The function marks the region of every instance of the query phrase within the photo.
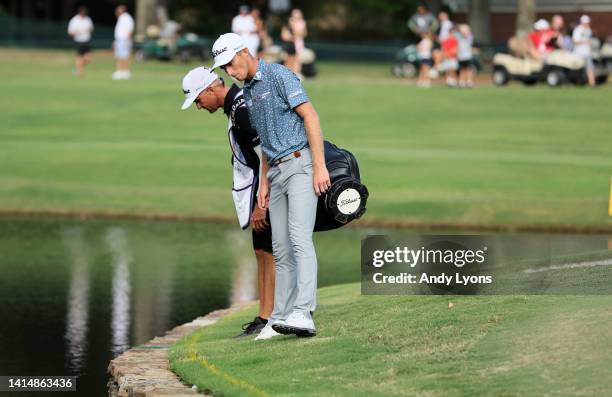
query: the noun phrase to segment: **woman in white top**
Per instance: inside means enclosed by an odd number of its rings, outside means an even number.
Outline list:
[[[307,26],[301,10],[297,9],[293,9],[290,17],[288,22],[293,38],[295,49],[295,71],[297,75],[301,77],[301,60],[300,56],[305,47],[304,39],[307,35]]]
[[[87,7],[81,6],[78,10],[78,14],[71,18],[68,25],[68,33],[73,39],[75,43],[77,51],[76,63],[76,72],[78,76],[82,76],[84,72],[85,67],[90,60],[90,56],[89,56],[91,49],[90,47],[91,33],[94,29],[93,22],[87,14]]]
[[[420,69],[417,84],[418,87],[423,87],[427,88],[430,87],[430,69],[433,64],[432,58],[433,40],[433,35],[430,31],[422,34],[422,38],[417,45],[417,51],[419,56],[420,62]]]

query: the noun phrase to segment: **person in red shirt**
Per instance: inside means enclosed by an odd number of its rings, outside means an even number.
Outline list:
[[[442,65],[445,72],[447,86],[454,87],[457,85],[457,72],[458,66],[457,57],[458,41],[454,33],[456,29],[455,29],[454,25],[450,30],[450,34],[441,42],[441,46],[444,59]]]
[[[551,52],[554,48],[554,40],[556,37],[556,32],[552,29],[547,21],[543,19],[539,19],[534,25],[534,30],[529,35],[530,48],[529,53],[532,57],[538,60],[543,60],[547,54]]]

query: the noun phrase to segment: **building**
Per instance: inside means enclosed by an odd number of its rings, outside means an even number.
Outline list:
[[[535,0],[536,19],[544,18],[550,21],[553,15],[558,14],[563,16],[566,22],[566,26],[571,27],[575,25],[581,15],[586,14],[590,15],[592,20],[592,28],[596,36],[602,39],[612,35],[612,0]],[[497,43],[504,43],[510,37],[514,35],[516,27],[516,13],[518,5],[518,0],[490,0],[492,42]],[[444,2],[453,10],[455,21],[467,21],[470,0],[448,0]]]

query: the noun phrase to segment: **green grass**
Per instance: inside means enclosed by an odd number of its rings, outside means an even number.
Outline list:
[[[238,340],[232,338],[239,326],[253,316],[254,309],[241,312],[182,339],[170,352],[171,366],[185,381],[196,385],[202,390],[212,390],[215,396],[388,396],[465,396],[469,395],[510,396],[548,395],[553,396],[604,395],[612,386],[612,347],[609,330],[612,325],[612,302],[609,296],[570,297],[565,296],[429,297],[416,296],[390,297],[360,296],[357,283],[319,289],[319,309],[315,318],[318,328],[317,337],[304,339],[285,335],[268,341]],[[453,309],[447,308],[450,301],[454,303]]]
[[[360,161],[363,179],[371,193],[366,219],[374,220],[482,224],[545,224],[612,225],[607,209],[612,165],[610,129],[611,85],[594,89],[567,87],[554,90],[544,86],[529,88],[517,85],[502,89],[486,85],[470,90],[451,90],[439,86],[425,91],[389,76],[389,65],[369,64],[320,64],[320,77],[304,84],[320,115],[326,138],[354,152]],[[192,109],[181,113],[181,78],[192,65],[150,63],[135,65],[133,81],[111,82],[112,58],[99,52],[82,80],[72,75],[72,54],[67,52],[4,50],[0,50],[2,128],[0,132],[0,210],[25,210],[104,211],[235,217],[230,195],[231,179],[225,117],[220,113],[212,116]]]

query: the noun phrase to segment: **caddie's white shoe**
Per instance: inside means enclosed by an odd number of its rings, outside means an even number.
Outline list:
[[[272,325],[273,330],[281,334],[294,334],[303,337],[309,337],[317,335],[314,323],[310,315],[296,310],[291,313],[284,322],[278,322]]]
[[[255,339],[256,340],[265,340],[270,339],[276,336],[280,336],[282,334],[280,334],[273,329],[269,323],[260,331],[260,332]]]

